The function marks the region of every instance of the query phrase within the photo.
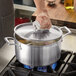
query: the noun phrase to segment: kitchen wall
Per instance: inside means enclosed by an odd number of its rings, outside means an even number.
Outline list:
[[[34,1],[32,0],[13,0],[15,4],[26,5],[30,6],[35,7]]]

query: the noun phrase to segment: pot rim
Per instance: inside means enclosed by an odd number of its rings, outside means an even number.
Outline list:
[[[36,42],[45,42],[54,40],[57,41],[61,39],[59,38],[62,38],[63,33],[61,29],[54,25],[54,27],[52,24],[52,28],[53,27],[57,28],[61,35],[57,38],[53,39],[49,40],[51,39],[46,40],[42,39],[44,40],[40,40],[32,39],[18,35],[15,31],[19,28],[23,26],[31,25],[33,23],[31,22],[27,23],[23,23],[16,26],[15,25],[14,32],[14,36],[16,34],[17,35],[23,39],[26,40]],[[50,29],[49,28],[49,30],[50,30]],[[32,32],[33,32],[33,31],[32,30]]]
[[[54,40],[46,41],[34,41],[30,40],[32,41],[27,40],[28,43],[24,43],[20,41],[14,36],[15,39],[19,42],[23,44],[36,46],[45,46],[53,44],[59,41],[60,39],[61,41],[61,37]]]

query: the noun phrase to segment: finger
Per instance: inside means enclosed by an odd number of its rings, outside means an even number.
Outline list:
[[[52,25],[51,22],[48,27],[48,29],[50,29]]]

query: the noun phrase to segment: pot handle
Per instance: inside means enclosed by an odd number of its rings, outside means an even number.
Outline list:
[[[10,45],[15,45],[15,43],[10,41],[15,39],[12,37],[5,37],[4,40]]]
[[[64,29],[68,32],[62,36],[63,38],[72,32],[70,30],[68,27],[64,26],[59,28],[62,29],[60,30]]]

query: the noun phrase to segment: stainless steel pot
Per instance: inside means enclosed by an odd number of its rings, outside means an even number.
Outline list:
[[[38,25],[36,21],[36,23],[34,21],[34,25],[35,27],[35,23],[37,26],[36,26],[37,30],[34,30],[33,25],[32,27],[32,23],[27,23],[21,24],[15,27],[14,30],[14,38],[10,37],[5,37],[6,42],[10,45],[15,45],[16,58],[23,64],[31,66],[44,66],[52,64],[59,60],[59,59],[61,55],[61,44],[63,37],[64,37],[72,32],[66,27],[65,26],[63,27],[58,28],[57,26],[53,26],[48,30],[41,30],[37,28]],[[62,28],[66,29],[67,31],[67,33],[63,35]],[[14,40],[14,43],[11,43],[10,40]]]

